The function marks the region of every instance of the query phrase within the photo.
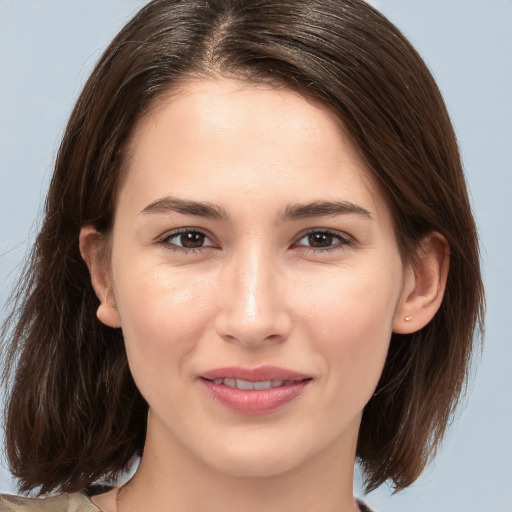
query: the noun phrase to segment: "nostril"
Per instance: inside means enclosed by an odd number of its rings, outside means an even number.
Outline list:
[[[291,330],[287,322],[272,321],[272,322],[249,323],[240,321],[238,322],[232,319],[222,319],[217,321],[216,330],[219,335],[226,341],[232,343],[238,343],[247,347],[261,345],[259,344],[279,343],[288,338]]]

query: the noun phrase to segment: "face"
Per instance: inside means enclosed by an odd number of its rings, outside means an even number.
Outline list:
[[[108,292],[114,313],[99,315],[106,324],[121,324],[133,377],[150,407],[148,438],[153,436],[213,469],[236,475],[269,475],[281,473],[330,453],[354,453],[361,413],[379,381],[407,275],[398,252],[389,211],[356,150],[328,109],[290,90],[213,79],[188,83],[138,124],[127,169],[120,189],[113,230]]]

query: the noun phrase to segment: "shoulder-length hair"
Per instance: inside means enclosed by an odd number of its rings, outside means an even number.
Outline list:
[[[432,229],[442,234],[449,242],[451,263],[444,301],[433,320],[420,331],[409,335],[393,334],[387,361],[377,390],[364,409],[357,451],[370,490],[390,479],[398,490],[407,487],[419,476],[442,437],[465,384],[473,346],[473,335],[483,316],[483,297],[476,230],[470,207],[455,135],[440,93],[425,64],[403,35],[382,15],[360,0],[153,0],[128,23],[105,51],[75,105],[59,151],[47,199],[44,221],[25,272],[13,297],[13,311],[1,334],[7,347],[7,368],[12,383],[7,411],[7,452],[13,474],[20,479],[20,489],[78,491],[100,477],[113,479],[144,446],[147,408],[129,373],[121,331],[105,327],[96,319],[97,300],[77,242],[81,226],[92,223],[107,239],[112,225],[116,193],[134,126],[171,90],[193,77],[220,76],[286,86],[323,102],[335,113],[355,144],[386,199],[392,213],[398,246],[404,261],[411,260],[421,238]]]

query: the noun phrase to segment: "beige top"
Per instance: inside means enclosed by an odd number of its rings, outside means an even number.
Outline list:
[[[47,498],[26,498],[10,495],[0,494],[0,512],[101,512],[84,493],[73,493]],[[357,501],[358,505],[361,512],[372,512],[363,502]]]
[[[101,512],[84,493],[73,493],[53,497],[43,498],[27,498],[4,494],[0,495],[0,512]]]

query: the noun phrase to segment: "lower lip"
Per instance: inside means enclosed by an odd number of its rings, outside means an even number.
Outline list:
[[[229,409],[238,413],[248,415],[258,415],[271,413],[287,403],[299,397],[304,391],[310,380],[299,381],[283,386],[261,390],[242,390],[213,382],[205,379],[200,380],[211,397]]]

